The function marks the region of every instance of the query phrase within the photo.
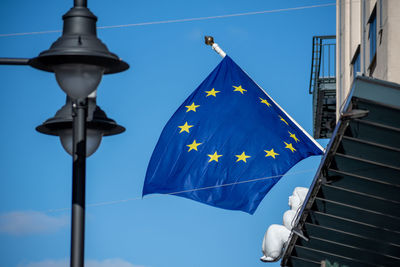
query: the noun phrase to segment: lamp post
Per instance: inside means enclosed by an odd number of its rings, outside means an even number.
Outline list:
[[[118,73],[129,68],[128,64],[121,60],[114,54],[108,51],[107,47],[97,38],[96,29],[97,18],[87,9],[87,0],[74,0],[74,6],[63,17],[64,22],[62,35],[57,41],[53,43],[49,50],[44,51],[37,57],[30,60],[28,64],[35,68],[55,73],[56,79],[62,89],[71,98],[72,106],[72,127],[65,127],[61,129],[55,129],[57,133],[43,130],[52,126],[52,121],[48,121],[36,129],[40,132],[59,135],[65,148],[63,140],[68,139],[72,132],[73,179],[72,198],[71,237],[71,267],[82,267],[84,263],[84,235],[85,213],[85,181],[86,159],[86,133],[95,129],[90,128],[86,131],[88,110],[88,95],[95,91],[101,80],[103,74]],[[114,125],[115,132],[109,132],[109,134],[116,134],[123,131],[123,127]],[[113,122],[105,120],[109,125]],[[94,124],[95,120],[89,122]]]
[[[70,263],[71,267],[84,267],[84,236],[85,214],[85,187],[86,157],[95,152],[101,141],[102,136],[113,135],[121,133],[126,129],[108,117],[96,104],[95,91],[103,75],[121,72],[128,69],[129,65],[108,50],[106,46],[97,38],[96,27],[97,17],[88,9],[86,0],[74,0],[74,5],[63,17],[64,22],[62,36],[51,45],[50,49],[43,51],[36,57],[31,59],[21,58],[0,58],[0,65],[29,65],[37,69],[49,72],[53,72],[60,87],[67,95],[67,102],[55,115],[36,128],[40,133],[59,136],[62,144],[65,149],[73,158],[72,209],[71,224],[71,254]]]

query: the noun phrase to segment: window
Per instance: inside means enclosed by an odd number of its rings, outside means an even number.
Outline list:
[[[357,75],[357,73],[361,71],[360,53],[360,45],[358,45],[358,46],[351,62],[352,66],[353,76],[353,80]]]
[[[376,11],[376,7],[375,7],[368,22],[369,22],[370,26],[369,27],[369,36],[368,36],[370,43],[370,64],[372,64],[376,54],[377,35],[377,30]]]

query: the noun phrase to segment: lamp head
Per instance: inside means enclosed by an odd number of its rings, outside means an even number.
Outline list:
[[[125,131],[124,127],[119,125],[113,120],[107,117],[105,112],[100,107],[96,105],[96,98],[88,98],[88,114],[86,124],[87,129],[86,154],[87,158],[96,151],[100,144],[103,136],[109,136],[119,134]],[[66,103],[60,110],[58,110],[54,117],[50,118],[36,128],[38,132],[49,135],[59,136],[64,148],[71,156],[73,152],[72,126],[73,128],[72,107],[72,101],[68,96]]]
[[[64,23],[62,36],[51,45],[50,49],[43,51],[36,57],[29,61],[29,65],[35,68],[46,71],[55,73],[57,81],[62,89],[72,98],[85,98],[97,88],[103,74],[108,74],[121,72],[129,68],[129,65],[123,61],[116,55],[110,52],[97,36],[96,27],[97,18],[87,7],[81,6],[75,6],[66,13],[63,17]]]

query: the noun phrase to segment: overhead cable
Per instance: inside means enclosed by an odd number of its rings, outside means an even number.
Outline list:
[[[97,27],[97,29],[105,29],[122,28],[143,26],[174,23],[179,23],[197,21],[209,20],[227,18],[234,17],[255,15],[262,14],[271,13],[275,13],[299,10],[332,6],[336,5],[336,3],[328,3],[326,4],[314,5],[288,8],[280,9],[269,10],[239,13],[230,14],[213,16],[199,17],[194,18],[178,19],[158,21],[137,23],[129,24],[116,25],[102,26]],[[36,35],[41,34],[60,33],[62,30],[47,30],[45,31],[26,32],[20,33],[10,33],[0,34],[0,37],[9,37],[17,36]]]
[[[282,177],[284,175],[275,175],[277,176],[272,176],[259,178],[248,180],[240,181],[232,183],[222,184],[218,185],[199,188],[196,188],[188,190],[165,193],[165,195],[175,195],[185,193],[198,191],[209,190],[224,187],[232,186],[241,184],[246,183],[255,182],[269,179],[278,178]],[[136,200],[140,200],[143,198],[141,197],[132,197],[134,198],[130,198],[119,200],[110,201],[87,204],[86,207],[96,207],[101,206],[112,205]],[[297,175],[299,174],[315,172],[315,169],[308,169],[290,173],[291,174],[286,174],[286,176],[291,175]],[[67,211],[72,209],[70,208],[62,208],[58,209],[52,209],[45,211],[48,212],[54,212]],[[153,197],[158,195],[151,195],[146,197],[146,199]]]

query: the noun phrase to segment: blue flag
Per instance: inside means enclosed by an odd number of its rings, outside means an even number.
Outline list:
[[[312,155],[319,155],[323,153],[321,147],[246,74],[230,57],[226,56],[221,62],[179,108],[171,118],[163,130],[149,163],[144,184],[143,195],[154,193],[173,194],[225,209],[240,210],[253,214],[259,204],[266,194],[292,166],[301,160]]]

